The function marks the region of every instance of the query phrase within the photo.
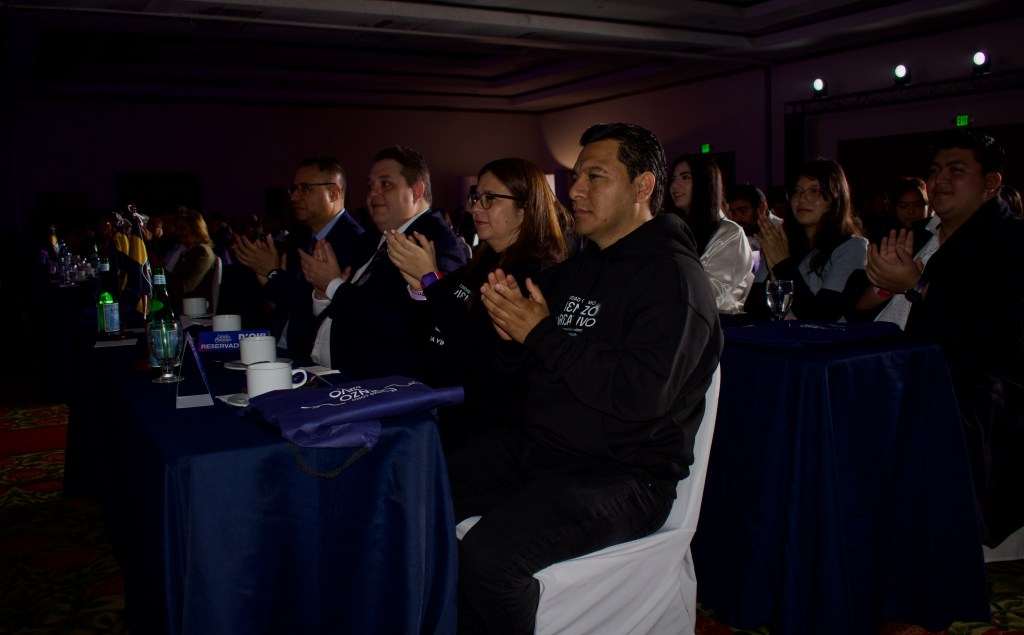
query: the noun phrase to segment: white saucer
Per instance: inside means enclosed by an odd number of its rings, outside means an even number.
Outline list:
[[[213,317],[213,313],[206,313],[197,315],[183,314],[183,316],[192,319],[205,319]]]
[[[236,407],[246,407],[249,403],[249,396],[245,393],[237,393],[227,398],[225,401],[227,404]]]
[[[243,370],[243,371],[247,369],[247,365],[241,362],[240,358],[239,360],[235,360],[224,362],[224,367],[228,369],[235,370]],[[291,364],[293,361],[292,359],[279,357],[276,361],[279,362],[283,362]]]

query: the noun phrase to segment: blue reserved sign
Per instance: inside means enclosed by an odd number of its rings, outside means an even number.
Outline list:
[[[270,335],[269,330],[262,330],[222,331],[215,332],[209,331],[200,332],[199,336],[199,352],[208,352],[238,350],[240,340],[250,337],[262,335]]]

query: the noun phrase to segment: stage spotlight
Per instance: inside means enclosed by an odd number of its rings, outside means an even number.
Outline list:
[[[901,64],[894,67],[894,85],[898,87],[900,86],[904,86],[910,83],[911,77],[910,69],[905,65]]]
[[[991,61],[988,55],[982,51],[976,51],[973,56],[973,65],[974,63],[973,75],[982,75],[987,73],[990,71]]]
[[[828,86],[825,80],[820,78],[816,78],[812,83],[813,96],[816,98],[820,98],[827,95]]]

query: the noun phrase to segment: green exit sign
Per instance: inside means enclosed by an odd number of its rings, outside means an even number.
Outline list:
[[[705,143],[701,145],[701,153],[706,154],[710,153],[711,149],[711,147],[709,143]]]
[[[970,115],[957,115],[955,119],[955,123],[956,127],[964,127],[970,124]]]

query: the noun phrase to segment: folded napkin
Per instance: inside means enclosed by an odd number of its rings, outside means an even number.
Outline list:
[[[193,326],[199,326],[212,327],[212,318],[196,318],[185,315],[181,315],[181,323],[183,328],[187,329]]]
[[[342,448],[363,447],[372,448],[379,438],[381,419],[432,410],[440,406],[457,404],[463,401],[464,395],[461,386],[435,389],[407,377],[392,376],[345,383],[325,388],[310,388],[273,391],[250,399],[249,403],[239,414],[279,428],[283,437],[301,447]]]

